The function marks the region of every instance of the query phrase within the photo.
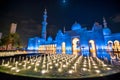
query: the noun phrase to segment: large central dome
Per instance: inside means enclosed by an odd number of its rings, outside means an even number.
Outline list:
[[[81,29],[81,25],[79,23],[75,22],[72,26],[73,27],[70,29],[75,30]]]

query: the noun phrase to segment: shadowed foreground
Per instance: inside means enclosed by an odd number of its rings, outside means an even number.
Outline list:
[[[0,80],[41,80],[42,79],[47,80],[50,78],[38,78],[28,77],[22,76],[12,75],[4,73],[1,73],[0,71]],[[81,79],[77,78],[75,79],[78,80],[76,79],[83,80],[119,80],[120,78],[120,73],[116,73],[118,74],[115,74],[107,76],[102,77],[90,78],[79,78]],[[53,79],[49,79],[51,80],[53,80]],[[55,78],[58,79],[60,78]]]

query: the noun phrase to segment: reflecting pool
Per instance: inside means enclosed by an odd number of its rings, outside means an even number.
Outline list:
[[[63,78],[67,79],[72,78],[83,78],[98,77],[105,76],[113,74],[118,73],[120,72],[120,63],[119,61],[111,60],[101,59],[96,57],[84,56],[73,55],[59,54],[54,55],[52,54],[38,54],[34,55],[27,55],[25,56],[21,55],[13,57],[2,58],[0,64],[0,71],[8,74],[24,76],[40,78]]]

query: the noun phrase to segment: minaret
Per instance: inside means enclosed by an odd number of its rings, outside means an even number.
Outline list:
[[[46,30],[47,24],[47,10],[45,9],[43,17],[42,28],[42,38],[46,40],[46,36],[47,34]]]
[[[104,17],[103,18],[103,22],[104,28],[107,28],[107,23]]]

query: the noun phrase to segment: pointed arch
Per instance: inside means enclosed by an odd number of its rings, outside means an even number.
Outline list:
[[[109,40],[107,44],[107,51],[113,51],[113,41]]]
[[[119,42],[120,41],[116,40],[114,41],[114,45],[119,46]]]
[[[62,42],[62,54],[65,54],[66,52],[66,43],[64,42]]]
[[[72,50],[74,55],[78,55],[78,54],[80,50],[78,47],[79,38],[73,38],[72,43]]]
[[[114,51],[119,51],[119,49],[120,45],[118,40],[115,40],[114,43]]]
[[[96,48],[95,41],[94,40],[90,40],[89,43],[89,49],[92,57],[96,57],[97,56],[96,53]]]

